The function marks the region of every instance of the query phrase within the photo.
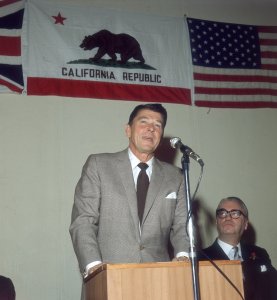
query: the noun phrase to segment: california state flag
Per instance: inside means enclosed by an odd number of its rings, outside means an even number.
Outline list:
[[[52,95],[90,98],[161,102],[191,104],[192,72],[189,43],[184,17],[169,17],[141,14],[128,11],[101,9],[85,4],[68,4],[37,0],[29,0],[26,4],[23,35],[24,46],[23,63],[24,73],[28,95]]]

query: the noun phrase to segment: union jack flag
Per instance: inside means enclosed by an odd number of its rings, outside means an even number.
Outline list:
[[[24,1],[16,0],[5,0],[0,2],[0,92],[11,92],[21,93],[23,89],[24,84],[23,77],[22,65],[21,48],[21,33],[24,9]]]

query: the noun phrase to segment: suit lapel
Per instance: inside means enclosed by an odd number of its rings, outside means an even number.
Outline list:
[[[219,245],[217,241],[218,240],[216,240],[211,247],[211,257],[217,257],[216,259],[230,260],[229,259],[229,258],[225,253],[221,247]]]
[[[138,233],[139,233],[139,223],[137,205],[137,199],[135,186],[132,171],[131,164],[128,155],[128,150],[124,150],[123,152],[120,152],[117,162],[118,175],[120,176],[123,185],[126,193],[126,197],[130,210],[133,221]]]
[[[254,248],[250,245],[247,245],[243,243],[241,243],[241,249],[243,261],[247,261],[251,260],[250,261],[254,259],[255,261],[255,252]],[[254,253],[254,258],[253,256]]]
[[[153,163],[153,168],[149,187],[146,200],[143,218],[142,223],[143,224],[149,213],[157,197],[158,193],[162,186],[164,179],[164,174],[163,169],[160,163],[154,158]]]

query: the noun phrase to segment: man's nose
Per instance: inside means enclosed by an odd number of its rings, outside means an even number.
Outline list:
[[[228,213],[227,214],[225,218],[226,219],[232,219],[230,212]]]
[[[148,127],[148,131],[149,129],[152,133],[155,129],[155,128],[154,124],[149,124]]]

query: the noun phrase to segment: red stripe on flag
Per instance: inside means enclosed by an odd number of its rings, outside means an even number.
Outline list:
[[[268,33],[277,33],[277,26],[258,26],[258,30],[259,32]]]
[[[189,89],[182,88],[158,86],[144,85],[122,84],[90,81],[72,80],[65,79],[45,78],[28,77],[27,84],[28,95],[54,95],[68,97],[95,98],[101,99],[122,100],[137,101],[174,103],[191,105],[191,97]]]
[[[228,75],[212,74],[208,74],[194,73],[194,79],[197,80],[208,81],[215,82],[213,81],[222,82],[264,82],[277,83],[277,77],[270,76],[248,75]]]
[[[244,109],[251,108],[277,108],[277,102],[261,101],[253,102],[249,102],[245,101],[245,102],[217,101],[204,101],[199,100],[195,101],[196,106],[203,107],[222,108],[246,108]]]
[[[261,53],[261,57],[264,58],[277,58],[277,53],[272,51],[264,51],[262,52]]]
[[[276,46],[277,44],[277,39],[260,39],[260,45],[267,46]]]
[[[0,85],[3,85],[10,89],[10,90],[15,92],[18,93],[22,93],[23,90],[24,89],[17,86],[12,83],[11,83],[6,80],[4,80],[0,78]]]
[[[277,70],[277,64],[262,64],[261,67],[261,69],[266,70]]]
[[[238,89],[230,88],[217,88],[199,87],[195,87],[195,93],[199,94],[220,95],[262,95],[277,96],[277,90],[270,89],[254,88],[242,88]]]
[[[3,7],[8,5],[11,4],[22,1],[20,0],[3,0],[1,1],[0,2],[0,7]]]
[[[20,56],[21,54],[21,39],[20,37],[16,37],[0,36],[0,55],[11,56]]]

